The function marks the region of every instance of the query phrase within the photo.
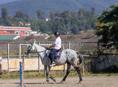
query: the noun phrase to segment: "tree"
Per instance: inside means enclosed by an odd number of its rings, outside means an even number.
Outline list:
[[[8,16],[8,12],[7,8],[2,8],[1,11],[1,15],[0,24],[3,25],[8,26],[12,25],[12,18]]]
[[[99,41],[102,45],[101,46],[108,48],[114,47],[115,48],[118,50],[118,5],[114,5],[113,7],[112,5],[109,9],[105,11],[98,17],[97,22],[97,30],[96,34],[101,37],[99,40]]]
[[[2,8],[1,11],[1,16],[3,19],[7,19],[8,17],[8,13],[7,8]]]
[[[29,20],[29,16],[23,12],[21,11],[16,11],[16,13],[14,17],[17,21],[23,21],[28,22]]]
[[[40,10],[37,10],[36,12],[38,20],[39,19],[44,19],[45,17],[44,16],[44,12]]]

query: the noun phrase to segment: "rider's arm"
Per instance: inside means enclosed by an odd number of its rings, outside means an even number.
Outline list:
[[[53,43],[48,47],[50,48],[54,48],[57,42],[57,39],[55,39],[54,43]]]
[[[52,44],[48,47],[51,48],[55,47],[55,44]]]

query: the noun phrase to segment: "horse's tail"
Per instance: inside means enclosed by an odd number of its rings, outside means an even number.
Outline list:
[[[83,57],[82,55],[79,55],[79,59],[80,65],[82,63]]]
[[[79,64],[81,64],[83,59],[83,56],[79,54],[81,53],[78,52],[77,53],[79,59],[78,63],[79,61]]]

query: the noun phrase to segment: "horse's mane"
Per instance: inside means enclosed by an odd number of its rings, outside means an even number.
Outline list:
[[[39,50],[44,51],[42,50],[47,50],[45,49],[47,48],[39,44],[35,43],[35,44],[38,49],[37,52]]]

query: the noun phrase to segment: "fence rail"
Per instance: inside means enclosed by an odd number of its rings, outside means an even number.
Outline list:
[[[19,65],[19,60],[22,59],[22,55],[23,57],[25,50],[26,52],[27,46],[30,44],[19,44],[16,43],[12,44],[0,44],[0,55],[3,59],[2,60],[2,69],[7,71],[10,72],[8,71],[18,70],[19,68],[18,63]],[[97,49],[97,45],[96,42],[90,42],[92,43],[88,42],[89,43],[85,42],[78,43],[76,42],[66,42],[64,43],[63,44],[63,49],[64,49],[68,48],[73,49],[80,52],[85,55],[89,53],[87,52],[91,52]],[[38,59],[37,54],[32,54],[28,56],[25,56],[25,60],[23,61],[25,61],[24,68],[26,70],[36,70],[43,69],[43,65],[42,67],[41,59],[40,61],[39,59],[40,63],[38,63]],[[62,66],[54,68],[54,70],[61,70],[65,69],[65,66]],[[39,43],[42,45],[48,45],[52,43],[50,42],[46,43],[42,42]]]

